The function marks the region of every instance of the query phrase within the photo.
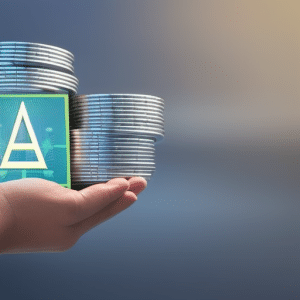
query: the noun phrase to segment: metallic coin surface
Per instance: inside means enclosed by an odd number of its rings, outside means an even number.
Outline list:
[[[26,42],[12,41],[3,41],[5,42],[0,42],[0,48],[5,48],[12,47],[10,48],[23,47],[32,48],[32,47],[40,49],[44,49],[49,51],[53,51],[57,52],[61,55],[66,55],[64,56],[69,57],[73,60],[74,60],[74,56],[72,53],[65,49],[55,46],[45,44],[35,43]]]
[[[94,100],[90,99],[84,100],[78,100],[75,96],[72,100],[76,105],[81,106],[92,106],[90,105],[99,106],[106,106],[127,105],[141,105],[157,107],[157,108],[164,109],[164,103],[159,102],[157,101],[153,101],[142,99],[127,98],[127,99],[122,98],[118,99],[112,99],[114,100],[108,99],[100,99]]]
[[[0,74],[0,83],[3,85],[9,83],[19,83],[38,84],[45,84],[52,85],[56,87],[61,87],[72,90],[72,91],[76,93],[77,89],[77,85],[58,79],[46,78],[45,76],[44,78],[35,76],[20,76],[13,78],[2,78]]]
[[[134,135],[132,136],[139,135],[150,136],[155,139],[156,142],[163,140],[164,136],[164,131],[159,131],[141,130],[143,129],[139,130],[133,129],[132,130],[126,129],[106,129],[108,130],[102,129],[92,129],[88,130],[82,129],[83,132],[89,133],[93,131],[98,134],[100,134],[110,136],[128,135]]]
[[[25,71],[27,72],[22,71],[18,72],[2,72],[0,68],[0,76],[1,80],[4,79],[12,79],[27,78],[31,79],[34,78],[38,78],[41,80],[47,80],[56,81],[58,80],[64,82],[73,86],[77,88],[78,86],[78,81],[73,80],[65,76],[63,76],[55,74],[56,75],[49,73],[50,74],[45,74],[45,72],[41,72],[35,71],[36,72],[31,72]]]
[[[94,98],[121,98],[119,97],[126,98],[138,98],[151,99],[155,99],[161,101],[163,101],[164,100],[156,96],[147,95],[139,94],[91,94],[89,95],[77,95],[76,98],[82,99],[89,98],[87,99]]]
[[[0,85],[0,91],[3,93],[11,93],[24,92],[28,93],[32,92],[45,93],[52,92],[62,94],[66,94],[70,93],[70,91],[66,89],[53,87],[54,86],[44,85],[37,85],[33,84],[29,85],[23,84],[8,84],[4,86]]]
[[[106,121],[112,120],[113,121],[132,121],[149,122],[153,122],[161,124],[164,124],[164,120],[162,117],[155,115],[150,115],[140,114],[142,115],[136,114],[104,114],[98,113],[100,114],[95,114],[92,116],[85,115],[75,114],[70,113],[70,114],[74,120],[78,121],[82,120],[83,121],[97,121],[101,120]]]
[[[80,124],[80,128],[93,128],[93,127],[97,128],[101,127],[106,128],[110,127],[114,128],[125,127],[131,128],[135,127],[136,128],[153,129],[163,130],[165,125],[154,122],[144,121],[146,122],[136,121],[129,121],[131,120],[125,121],[105,120],[82,120],[77,122]]]
[[[23,72],[26,73],[33,73],[44,74],[48,76],[62,77],[63,78],[67,80],[73,81],[78,84],[78,79],[73,75],[63,72],[49,69],[29,67],[15,66],[9,66],[7,67],[0,67],[0,73],[3,74],[18,74]]]
[[[134,108],[148,110],[153,110],[158,111],[163,113],[165,107],[161,106],[152,104],[137,102],[131,102],[123,103],[125,102],[113,103],[91,103],[83,104],[73,101],[72,102],[76,105],[75,109],[80,110],[102,110],[106,109],[113,110],[130,109]]]
[[[56,84],[52,84],[49,82],[46,84],[42,82],[38,81],[32,81],[28,83],[19,81],[17,82],[1,82],[0,80],[0,90],[2,87],[3,91],[5,89],[14,90],[14,88],[18,87],[22,87],[27,88],[30,90],[31,88],[35,89],[39,89],[47,91],[60,91],[64,90],[68,93],[76,93],[76,90],[70,87],[63,85]]]
[[[56,56],[44,55],[34,55],[30,53],[3,53],[3,50],[2,53],[0,51],[0,61],[34,61],[34,62],[38,61],[43,63],[45,62],[54,63],[69,67],[72,67],[72,62]]]
[[[55,59],[71,65],[73,64],[73,60],[60,54],[60,53],[40,50],[34,49],[30,49],[18,48],[20,49],[13,48],[9,48],[3,49],[5,48],[0,48],[0,56],[6,57],[25,56],[41,58],[46,59],[50,58],[51,59]]]

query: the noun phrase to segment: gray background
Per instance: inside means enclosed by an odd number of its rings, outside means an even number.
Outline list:
[[[165,99],[165,140],[156,147],[157,171],[136,203],[125,211],[89,232],[68,252],[57,254],[42,254],[2,255],[0,259],[0,297],[4,299],[136,299],[175,300],[212,299],[295,299],[300,296],[299,275],[300,264],[299,201],[299,69],[300,22],[298,14],[300,6],[298,1],[259,0],[243,1],[193,0],[79,1],[30,1],[0,1],[0,36],[3,41],[24,41],[51,44],[67,49],[75,55],[75,72],[80,81],[79,94],[106,93],[139,93],[159,96]]]

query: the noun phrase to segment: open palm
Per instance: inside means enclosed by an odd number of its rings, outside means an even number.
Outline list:
[[[36,178],[30,178],[6,182],[0,184],[0,253],[43,252],[64,251],[72,247],[83,234],[95,226],[114,216],[128,207],[137,200],[137,195],[146,187],[147,183],[143,178],[137,177],[133,177],[128,180],[120,178],[113,179],[106,183],[96,184],[80,191],[65,188],[54,182]]]

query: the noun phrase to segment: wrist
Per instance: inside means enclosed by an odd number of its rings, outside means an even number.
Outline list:
[[[7,245],[7,241],[10,240],[9,236],[12,228],[13,228],[15,222],[15,218],[14,213],[11,207],[9,202],[6,197],[4,193],[2,184],[0,182],[0,254],[4,252],[6,252],[5,251],[9,245]]]

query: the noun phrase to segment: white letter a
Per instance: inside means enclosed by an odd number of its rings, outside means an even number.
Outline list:
[[[47,169],[45,161],[41,151],[35,134],[27,112],[24,102],[22,102],[13,128],[12,134],[2,161],[0,168],[5,169]],[[10,155],[13,150],[34,150],[36,154],[38,161],[9,161]],[[32,143],[15,143],[15,142],[22,120],[23,117],[29,135]]]

